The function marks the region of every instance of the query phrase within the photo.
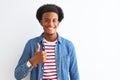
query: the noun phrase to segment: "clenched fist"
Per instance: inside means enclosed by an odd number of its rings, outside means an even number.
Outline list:
[[[36,65],[42,63],[46,61],[46,52],[45,51],[41,51],[40,48],[40,44],[38,42],[37,46],[36,51],[34,56],[29,60],[32,65],[32,67],[38,66]]]

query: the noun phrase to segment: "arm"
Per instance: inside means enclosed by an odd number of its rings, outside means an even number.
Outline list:
[[[14,75],[15,73],[15,78],[18,80],[20,80],[27,76],[27,75],[32,69],[28,67],[27,66],[27,62],[30,58],[31,54],[31,50],[30,43],[29,41],[25,46],[23,53],[15,69]]]
[[[75,49],[73,44],[71,42],[69,50],[70,52],[70,66],[69,70],[70,76],[70,80],[80,80],[79,76],[79,72],[77,63],[77,59]]]
[[[45,58],[46,54],[45,51],[41,51],[40,49],[40,45],[38,44],[37,49],[35,44],[36,51],[32,49],[34,48],[30,48],[34,46],[33,45],[32,42],[29,41],[26,45],[24,49],[23,53],[20,59],[16,68],[15,69],[15,78],[18,80],[20,80],[27,76],[28,74],[32,69],[32,68],[37,67],[37,65],[42,63],[46,61],[46,56]],[[31,64],[31,66],[29,67],[27,66],[28,60]]]

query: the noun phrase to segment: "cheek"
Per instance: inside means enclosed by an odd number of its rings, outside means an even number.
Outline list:
[[[54,24],[57,28],[59,25],[59,23]]]
[[[43,28],[48,25],[44,23],[41,23],[41,25]]]

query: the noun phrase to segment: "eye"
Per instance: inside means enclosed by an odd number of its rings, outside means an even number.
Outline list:
[[[58,19],[53,19],[54,24],[56,22],[58,22]]]
[[[42,20],[47,23],[51,20],[48,19],[44,19]]]
[[[45,18],[47,19],[42,19],[43,22],[47,23],[51,22],[56,23],[58,22],[58,19],[50,19],[52,20]]]

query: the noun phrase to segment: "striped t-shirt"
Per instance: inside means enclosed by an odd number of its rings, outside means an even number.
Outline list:
[[[50,42],[44,39],[43,42],[44,42],[45,50],[47,57],[46,58],[46,62],[44,64],[44,68],[43,79],[41,80],[57,80],[57,72],[56,67],[56,63],[55,59],[56,61],[55,56],[55,48],[57,41],[57,40],[53,42]]]

